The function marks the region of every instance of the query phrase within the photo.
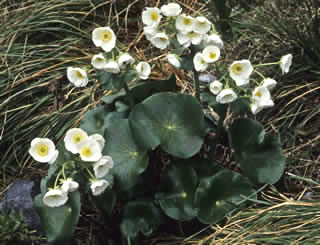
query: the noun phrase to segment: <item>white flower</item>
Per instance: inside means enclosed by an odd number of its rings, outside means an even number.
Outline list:
[[[162,14],[168,17],[177,16],[181,13],[182,9],[179,4],[175,3],[168,3],[167,5],[163,5],[161,8],[161,10]]]
[[[169,54],[166,56],[170,64],[177,68],[180,68],[181,64],[177,56],[173,54]]]
[[[78,154],[79,152],[80,156],[80,157],[82,161],[86,161],[93,162],[98,161],[102,156],[102,150],[98,142],[95,140],[88,138],[83,140],[77,145]]]
[[[204,38],[204,44],[205,46],[209,46],[213,45],[219,48],[220,49],[222,49],[224,45],[222,39],[216,34],[211,34],[209,35],[205,35]]]
[[[56,150],[55,149],[54,154],[52,158],[48,163],[49,164],[53,164],[57,159],[59,154],[58,150]]]
[[[93,166],[94,171],[96,179],[97,178],[101,178],[105,176],[114,165],[114,163],[111,157],[109,156],[102,156],[100,160],[96,162]]]
[[[48,191],[43,198],[43,202],[46,206],[53,207],[58,207],[63,205],[67,202],[68,198],[68,194],[59,189],[53,189],[49,191]]]
[[[146,39],[150,41],[153,36],[158,33],[157,27],[150,26],[146,26],[142,29],[144,29],[144,33],[146,37]]]
[[[186,48],[190,46],[191,44],[191,40],[189,36],[184,33],[180,32],[178,32],[177,35],[177,39],[180,45],[182,45]]]
[[[99,134],[94,134],[90,136],[89,137],[90,140],[94,140],[97,141],[97,142],[99,145],[102,151],[103,149],[105,144],[105,140],[103,136]]]
[[[204,37],[200,34],[194,31],[191,31],[191,32],[184,33],[186,32],[181,32],[177,34],[177,39],[179,43],[185,47],[187,46],[187,47],[192,43],[193,45],[197,45],[200,44],[203,38]]]
[[[67,77],[69,81],[77,87],[82,87],[86,86],[88,82],[88,78],[86,73],[87,72],[80,68],[67,67]]]
[[[263,86],[267,88],[267,89],[271,91],[276,85],[278,83],[273,79],[269,78],[265,78],[267,79],[264,79],[261,86]]]
[[[208,65],[208,63],[206,63],[203,57],[203,54],[199,52],[194,56],[193,60],[194,66],[196,71],[203,71],[207,69]]]
[[[151,66],[146,62],[141,62],[137,64],[136,69],[138,75],[140,79],[144,80],[148,79],[151,72]]]
[[[106,52],[110,52],[115,46],[116,41],[116,37],[114,33],[111,28],[107,27],[101,27],[94,29],[94,30],[92,34],[92,39],[95,45],[95,46],[100,47]]]
[[[154,27],[158,26],[159,23],[162,17],[161,12],[159,8],[149,8],[147,7],[142,13],[142,21],[145,25]]]
[[[105,57],[101,54],[97,54],[99,55],[94,55],[94,56],[91,61],[92,66],[97,69],[101,69],[105,68],[105,67],[107,63]]]
[[[211,23],[207,18],[203,17],[200,17],[200,16],[196,18],[195,23],[195,31],[201,34],[205,34],[209,31],[211,27]]]
[[[151,41],[151,42],[156,48],[163,49],[167,48],[167,47],[169,44],[169,40],[168,36],[164,33],[158,33],[152,37],[150,41]]]
[[[120,72],[120,68],[117,62],[113,61],[109,61],[104,68],[104,71],[108,72],[113,73],[115,74]]]
[[[44,163],[49,163],[49,161],[51,165],[51,161],[55,161],[57,154],[54,143],[49,139],[47,138],[34,138],[31,143],[31,147],[29,150],[29,154],[37,161]]]
[[[216,99],[217,103],[224,104],[230,103],[237,99],[238,97],[236,93],[231,89],[225,89],[223,90],[217,95]]]
[[[65,137],[64,138],[65,147],[66,149],[74,154],[78,153],[77,145],[83,140],[87,138],[88,138],[88,136],[86,132],[79,128],[73,128],[69,130],[68,130]]]
[[[220,56],[220,49],[215,46],[210,46],[206,47],[202,52],[203,56],[203,58],[207,63],[212,63],[218,60]]]
[[[176,29],[181,31],[184,32],[189,32],[194,30],[195,25],[195,21],[193,17],[185,15],[186,14],[182,14],[178,16],[176,20]]]
[[[242,60],[240,61],[234,61],[229,68],[230,75],[232,79],[236,82],[237,86],[240,86],[248,84],[250,75],[253,71],[253,68],[249,60]]]
[[[94,196],[96,196],[102,194],[105,190],[110,184],[105,180],[102,179],[94,181],[91,185],[91,189]]]
[[[282,69],[282,74],[290,72],[289,71],[290,67],[292,63],[292,54],[288,54],[286,55],[281,57],[280,63],[281,71]]]
[[[79,188],[79,184],[77,182],[73,181],[73,179],[71,178],[67,178],[69,179],[63,180],[63,183],[61,187],[61,190],[66,193],[70,192],[74,192],[75,191]]]
[[[215,95],[220,94],[218,93],[222,90],[223,84],[217,80],[215,81],[210,83],[209,88],[210,92],[214,94]]]
[[[119,66],[121,69],[125,69],[128,65],[133,65],[135,61],[133,57],[130,55],[126,53],[124,54],[123,54],[118,58],[118,62]]]
[[[252,94],[252,97],[254,101],[250,106],[253,114],[256,114],[262,110],[262,109],[274,106],[274,102],[272,101],[270,92],[269,91],[266,87],[262,86],[260,86],[255,88]]]

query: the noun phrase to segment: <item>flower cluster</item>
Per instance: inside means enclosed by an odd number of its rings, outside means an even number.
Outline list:
[[[220,55],[220,50],[223,46],[223,42],[215,30],[214,26],[206,17],[202,16],[193,17],[186,14],[182,13],[182,9],[179,4],[175,3],[168,3],[170,4],[164,5],[160,8],[146,8],[142,14],[142,20],[144,25],[144,33],[147,39],[157,48],[163,50],[167,48],[171,45],[177,47],[177,44],[185,48],[189,48],[192,45],[204,46],[204,50],[196,54],[193,59],[195,68],[198,71],[203,71],[207,69],[209,64],[218,60]],[[182,54],[171,53],[166,56],[170,64],[177,68],[181,67],[180,56]],[[167,17],[165,22],[163,20],[163,16]]]
[[[116,74],[123,72],[124,73],[129,69],[135,69],[138,78],[144,80],[148,79],[151,73],[151,66],[146,62],[140,62],[135,65],[136,61],[129,53],[125,52],[121,52],[116,46],[116,37],[113,31],[110,27],[100,27],[93,30],[92,35],[92,40],[96,47],[101,47],[105,53],[101,53],[94,55],[91,60],[91,64],[95,69],[100,70],[111,73]],[[84,69],[78,68],[68,67],[67,72],[67,76],[69,81],[76,87],[83,87],[87,85],[88,81],[88,77],[86,72]]]
[[[277,82],[273,79],[269,78],[265,78],[262,74],[255,69],[260,66],[271,65],[279,64],[283,74],[288,72],[292,62],[292,56],[293,55],[289,54],[282,57],[280,61],[273,63],[256,65],[254,68],[249,60],[243,60],[235,61],[230,65],[229,70],[229,76],[232,81],[224,76],[222,77],[221,82],[217,80],[209,84],[209,89],[212,94],[216,95],[216,99],[217,103],[225,104],[230,103],[234,101],[239,97],[244,97],[250,99],[250,108],[252,113],[256,114],[262,110],[262,109],[274,106],[270,91],[276,86]],[[256,73],[262,78],[261,82],[251,79],[255,82],[255,86],[251,89],[250,84],[251,75],[254,71]],[[222,83],[222,79],[227,82],[224,84]]]
[[[114,166],[112,158],[106,155],[102,155],[102,151],[104,147],[105,143],[104,137],[98,134],[89,135],[83,130],[79,128],[73,128],[68,130],[65,137],[64,136],[65,149],[73,154],[79,154],[79,158],[76,157],[70,160],[75,161],[79,165],[83,164],[90,176],[92,195],[100,195],[110,184],[107,180],[103,179]],[[50,207],[57,207],[66,203],[68,199],[68,193],[75,191],[79,188],[79,184],[70,177],[66,177],[65,170],[65,166],[68,162],[57,164],[62,164],[62,170],[58,173],[53,189],[49,188],[49,190],[45,195],[43,199],[44,204]],[[36,138],[31,142],[31,146],[29,152],[34,159],[40,162],[54,164],[58,157],[59,153],[54,144],[49,138]],[[94,170],[94,175],[89,171],[90,166]],[[86,162],[94,163],[88,166]],[[61,174],[63,178],[60,179]],[[57,183],[59,179],[60,184]]]
[[[176,3],[170,3],[159,8],[146,8],[142,14],[142,20],[144,25],[144,32],[147,39],[157,48],[162,50],[168,49],[169,54],[166,56],[170,64],[177,68],[181,68],[181,55],[184,53],[177,54],[170,50],[181,48],[189,49],[188,56],[192,56],[194,68],[195,72],[203,72],[213,67],[211,65],[219,60],[221,51],[224,45],[222,40],[216,31],[214,25],[206,18],[202,16],[190,16],[182,12],[180,5]],[[288,72],[292,61],[292,55],[290,54],[282,57],[280,61],[274,63],[257,65],[253,67],[250,61],[246,59],[235,61],[230,65],[227,73],[222,76],[220,80],[216,80],[209,85],[209,89],[216,97],[217,103],[225,104],[230,103],[241,97],[247,97],[250,101],[250,107],[253,115],[265,108],[274,106],[274,102],[272,101],[270,92],[276,84],[276,81],[270,78],[265,78],[256,68],[260,66],[268,65],[279,64],[283,74]],[[254,72],[262,78],[261,83],[250,77]],[[252,87],[251,81],[255,83]],[[191,47],[196,45],[196,48]]]

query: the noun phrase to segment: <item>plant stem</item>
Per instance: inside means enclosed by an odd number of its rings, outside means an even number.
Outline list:
[[[258,75],[264,79],[265,79],[264,75],[256,70],[253,71],[258,74]]]
[[[135,105],[134,101],[128,87],[127,82],[126,84],[125,82],[124,87],[126,94],[126,96],[129,102],[131,110],[132,109],[133,109]]]
[[[223,123],[225,119],[226,115],[226,109],[228,108],[225,108],[220,116],[218,123],[217,128],[216,134],[212,142],[212,144],[210,150],[208,154],[208,159],[212,159],[213,157],[214,151],[215,153],[216,145],[218,144],[220,136],[221,136],[222,131],[223,127]]]
[[[193,68],[194,77],[194,81],[195,95],[196,99],[200,102],[200,87],[199,76],[198,72],[194,69]]]
[[[92,179],[96,179],[93,174],[92,174],[88,168],[86,168],[86,169],[88,173]]]
[[[267,63],[255,65],[253,67],[267,66],[271,65],[275,65],[280,64],[280,61],[278,62]]]
[[[57,176],[54,184],[54,189],[56,189],[59,178],[62,172],[62,171],[61,169]]]

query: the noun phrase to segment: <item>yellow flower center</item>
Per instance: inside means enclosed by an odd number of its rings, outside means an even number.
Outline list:
[[[185,26],[186,25],[191,25],[192,24],[192,20],[189,18],[184,18],[183,22]]]
[[[204,62],[203,58],[200,62],[201,64],[205,64],[205,60]]]
[[[193,32],[190,32],[186,35],[191,38],[192,38],[196,36],[198,34],[196,32],[192,31]]]
[[[83,147],[81,151],[82,155],[84,155],[86,157],[90,157],[93,153],[90,147],[84,147],[84,149]]]
[[[198,25],[203,26],[207,23],[205,21],[201,22],[203,21],[198,21]]]
[[[100,63],[104,61],[104,59],[102,58],[96,58],[96,62]]]
[[[79,134],[75,134],[73,137],[73,139],[74,143],[78,144],[83,138],[83,135]]]
[[[159,38],[161,42],[166,42],[168,40],[166,38],[162,37],[160,38]]]
[[[157,21],[159,18],[159,16],[157,12],[152,12],[150,15],[151,20],[153,21]]]
[[[215,59],[216,57],[216,53],[212,52],[210,52],[209,57],[211,59]]]
[[[112,38],[112,33],[109,31],[104,31],[106,32],[102,32],[100,38],[101,36],[101,40],[105,42],[109,42]]]
[[[82,79],[84,77],[81,73],[80,71],[76,71],[76,74],[77,78]]]
[[[232,70],[234,73],[238,75],[241,74],[242,70],[243,72],[243,65],[241,64],[235,64],[234,66],[233,64]]]
[[[258,90],[255,94],[255,96],[260,97],[262,96],[262,93],[259,91]]]
[[[41,146],[40,144],[37,148],[37,151],[40,156],[44,156],[48,155],[48,149],[47,145],[43,144]]]

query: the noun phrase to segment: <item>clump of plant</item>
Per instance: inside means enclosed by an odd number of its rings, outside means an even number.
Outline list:
[[[29,240],[31,233],[28,228],[28,225],[24,223],[24,219],[22,209],[20,209],[19,213],[12,212],[5,210],[6,211],[0,213],[0,232],[1,242],[5,242],[3,243],[6,244],[6,242],[11,242],[16,241],[16,242]]]
[[[193,72],[195,96],[175,92],[176,84],[175,78],[171,75],[167,80],[159,81],[148,80],[153,67],[145,61],[139,62],[131,55],[117,46],[116,36],[110,27],[99,27],[93,30],[92,39],[95,45],[102,48],[105,52],[93,56],[91,64],[95,69],[96,78],[104,89],[114,91],[111,95],[103,97],[104,104],[87,112],[80,124],[80,128],[71,128],[66,134],[64,141],[57,150],[52,140],[36,138],[31,143],[30,153],[35,160],[50,164],[48,175],[41,181],[41,193],[35,199],[34,203],[40,217],[49,242],[58,243],[69,241],[77,223],[80,213],[80,192],[89,193],[91,199],[102,214],[110,215],[117,199],[121,202],[121,221],[119,225],[124,243],[131,244],[139,240],[141,233],[148,236],[169,218],[179,221],[188,221],[196,219],[205,224],[214,224],[231,212],[257,197],[256,187],[262,184],[275,184],[280,178],[284,169],[285,159],[282,153],[279,137],[267,134],[261,124],[248,118],[238,118],[229,125],[223,124],[229,105],[231,110],[240,114],[250,110],[254,114],[274,105],[270,92],[276,84],[275,80],[263,76],[262,68],[272,65],[279,65],[284,73],[288,72],[292,58],[290,54],[283,57],[278,62],[252,65],[248,59],[234,61],[229,67],[221,60],[223,43],[211,22],[205,16],[190,16],[183,13],[179,4],[171,3],[158,8],[146,8],[142,14],[146,38],[157,48],[167,53],[167,59],[175,68]],[[226,169],[212,159],[217,144],[221,142],[222,132],[227,132],[227,137],[230,144],[224,145],[234,150],[236,160],[243,174]],[[68,79],[77,87],[87,86],[89,81],[86,69],[69,67],[67,71]],[[220,72],[218,79],[205,86],[204,91],[200,94],[199,72],[214,70]],[[150,158],[156,154],[160,148],[174,159],[169,165],[155,167],[156,162]],[[209,143],[210,153],[204,154],[202,150],[205,139],[210,132],[215,132],[215,138]],[[218,121],[204,111],[203,104],[208,104],[218,115]],[[110,225],[115,225],[110,217]],[[127,86],[135,81],[132,87]]]

